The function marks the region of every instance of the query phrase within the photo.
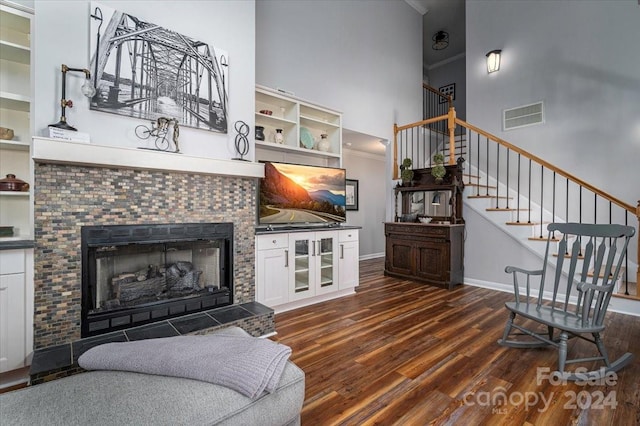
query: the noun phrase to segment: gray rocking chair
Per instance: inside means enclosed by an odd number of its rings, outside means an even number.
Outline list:
[[[633,359],[632,353],[626,353],[611,363],[599,334],[605,329],[604,320],[612,293],[621,271],[621,267],[630,239],[634,234],[634,227],[606,224],[553,223],[548,226],[549,235],[542,270],[531,271],[512,266],[506,267],[505,272],[513,274],[515,301],[505,303],[506,308],[510,311],[502,339],[497,341],[501,345],[519,348],[537,348],[551,345],[558,348],[558,373],[564,380],[590,380],[603,378],[608,372],[620,370]],[[571,337],[578,337],[595,344],[600,356],[567,360],[567,340]],[[554,255],[550,251],[556,231],[561,234],[553,280],[545,287],[546,266]],[[567,363],[603,361],[606,367],[582,373],[564,371]],[[534,331],[514,322],[518,315],[547,327],[546,333]],[[537,298],[530,295],[531,279],[534,275],[540,277]],[[526,276],[526,298],[521,299],[518,276]],[[517,335],[525,335],[533,338],[509,340]],[[554,335],[556,328],[560,335]],[[592,335],[592,339],[583,335]]]

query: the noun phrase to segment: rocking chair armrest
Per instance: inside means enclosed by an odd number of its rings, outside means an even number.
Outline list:
[[[591,283],[585,282],[579,282],[576,287],[578,291],[582,292],[583,293],[589,290],[596,291],[603,291],[607,292],[610,288],[612,288],[614,284],[602,285],[596,285]]]
[[[508,266],[505,268],[505,272],[508,273],[518,272],[521,273],[528,275],[542,275],[543,271],[544,270],[528,270],[514,266]]]

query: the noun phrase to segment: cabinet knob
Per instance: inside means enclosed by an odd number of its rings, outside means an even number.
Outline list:
[[[271,243],[276,244],[276,240],[275,239],[271,241],[273,242]]]

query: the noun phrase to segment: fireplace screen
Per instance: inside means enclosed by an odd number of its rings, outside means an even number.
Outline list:
[[[83,228],[83,264],[82,331],[83,337],[98,334],[226,305],[232,302],[231,263],[233,234],[231,224],[188,224],[184,225],[165,225],[94,227]]]
[[[88,313],[102,312],[120,308],[160,302],[169,299],[195,297],[203,293],[209,293],[220,289],[219,259],[221,242],[217,241],[142,245],[113,246],[101,247],[95,251],[96,273],[95,307]]]

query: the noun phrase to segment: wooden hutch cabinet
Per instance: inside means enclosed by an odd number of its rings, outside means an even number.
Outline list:
[[[385,275],[412,279],[452,290],[454,286],[463,282],[464,270],[464,220],[462,214],[462,193],[464,186],[462,179],[462,159],[457,165],[445,166],[447,173],[441,183],[436,183],[430,168],[414,170],[414,178],[410,186],[399,185],[395,188],[396,202],[395,222],[385,223],[386,248]]]

